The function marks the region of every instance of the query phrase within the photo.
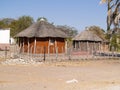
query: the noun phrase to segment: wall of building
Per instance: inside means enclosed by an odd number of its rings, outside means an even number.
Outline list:
[[[91,54],[93,54],[95,52],[108,52],[109,50],[109,43],[101,42],[85,41],[74,41],[73,46],[74,49],[76,50],[88,52]]]
[[[19,41],[20,44],[19,45],[21,48],[21,52],[28,52],[32,53],[30,52],[35,53],[42,53],[43,55],[44,52],[48,54],[60,53],[64,53],[65,51],[65,42],[63,38],[28,38],[30,39],[26,38],[20,38]]]
[[[10,39],[10,29],[4,29],[6,30],[0,29],[0,50],[2,50],[9,49]]]
[[[10,42],[10,29],[4,29],[6,30],[0,29],[0,44],[9,44]]]
[[[78,51],[83,51],[91,53],[98,51],[102,50],[101,49],[101,42],[87,41],[74,41],[74,48],[80,50]]]
[[[61,53],[65,53],[65,40],[63,39],[58,38],[55,40],[57,40],[58,52]]]

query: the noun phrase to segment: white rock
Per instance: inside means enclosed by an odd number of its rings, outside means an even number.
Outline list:
[[[78,83],[78,80],[74,79],[66,81],[66,83]]]

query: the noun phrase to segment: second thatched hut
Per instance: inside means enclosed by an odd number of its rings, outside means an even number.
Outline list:
[[[73,48],[77,50],[91,53],[99,51],[108,50],[108,44],[106,44],[106,41],[105,43],[103,39],[102,39],[94,33],[92,31],[86,30],[82,32],[73,38]]]

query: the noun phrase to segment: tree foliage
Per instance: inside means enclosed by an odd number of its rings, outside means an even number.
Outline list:
[[[101,0],[101,3],[107,3],[107,8],[108,6],[107,12],[108,10],[107,17],[107,30],[110,30],[112,23],[115,27],[114,28],[118,27],[116,28],[118,28],[120,24],[120,0]]]
[[[1,19],[0,22],[0,27],[1,29],[10,28],[10,25],[13,20],[14,22],[14,19],[10,18],[3,18],[5,19]]]
[[[10,26],[11,30],[11,36],[17,35],[16,34],[30,26],[34,21],[32,17],[28,16],[22,16],[17,19],[19,20],[14,20],[11,24]]]
[[[120,49],[120,44],[118,40],[120,40],[120,39],[115,33],[111,39],[110,46],[111,50],[115,50],[116,51]]]
[[[0,28],[3,29],[10,28],[11,31],[10,32],[11,37],[14,37],[16,34],[30,26],[34,21],[32,17],[28,16],[22,16],[17,19],[17,20],[9,18],[5,18],[1,20],[0,21]]]
[[[68,25],[60,26],[60,25],[56,27],[60,29],[64,32],[71,38],[78,34],[78,32],[74,27],[66,26]]]
[[[5,28],[6,27],[3,21],[0,21],[0,28]]]
[[[113,49],[114,47],[114,51],[115,50],[119,49],[120,46],[118,42],[116,41],[120,40],[119,35],[120,33],[117,32],[119,32],[118,29],[119,31],[120,21],[120,0],[101,0],[101,3],[106,3],[107,5],[107,12],[108,10],[107,15],[107,39],[108,37],[110,41],[110,45]],[[111,28],[113,24],[114,27],[111,29]]]
[[[78,34],[78,32],[74,27],[70,27],[70,26],[65,25],[63,26],[57,26],[57,28],[61,29],[61,31],[65,32],[68,36],[67,40],[66,38],[67,43],[67,47],[70,48],[72,47],[72,42],[73,44],[72,38]]]
[[[89,29],[88,30],[92,31],[94,33],[102,39],[105,40],[106,39],[105,36],[105,31],[98,26],[91,26],[87,28]]]

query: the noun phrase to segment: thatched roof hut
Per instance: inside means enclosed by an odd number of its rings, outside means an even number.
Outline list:
[[[78,50],[79,49],[81,51],[93,52],[94,51],[100,51],[103,47],[102,47],[104,40],[102,39],[94,33],[92,31],[86,30],[82,32],[73,38],[73,44],[74,48]],[[103,46],[105,47],[107,46]]]
[[[51,53],[56,53],[56,52],[60,53],[64,53],[65,51],[65,38],[67,38],[67,35],[59,29],[54,26],[54,25],[47,22],[48,21],[41,20],[37,22],[31,25],[31,26],[17,34],[16,37],[19,38],[19,43],[20,47],[21,47],[25,50],[21,50],[25,52],[30,52],[31,48],[32,48],[32,51],[31,52],[34,53],[44,53],[42,52]]]
[[[92,32],[88,30],[86,30],[82,32],[73,38],[74,41],[102,41],[102,39]]]

